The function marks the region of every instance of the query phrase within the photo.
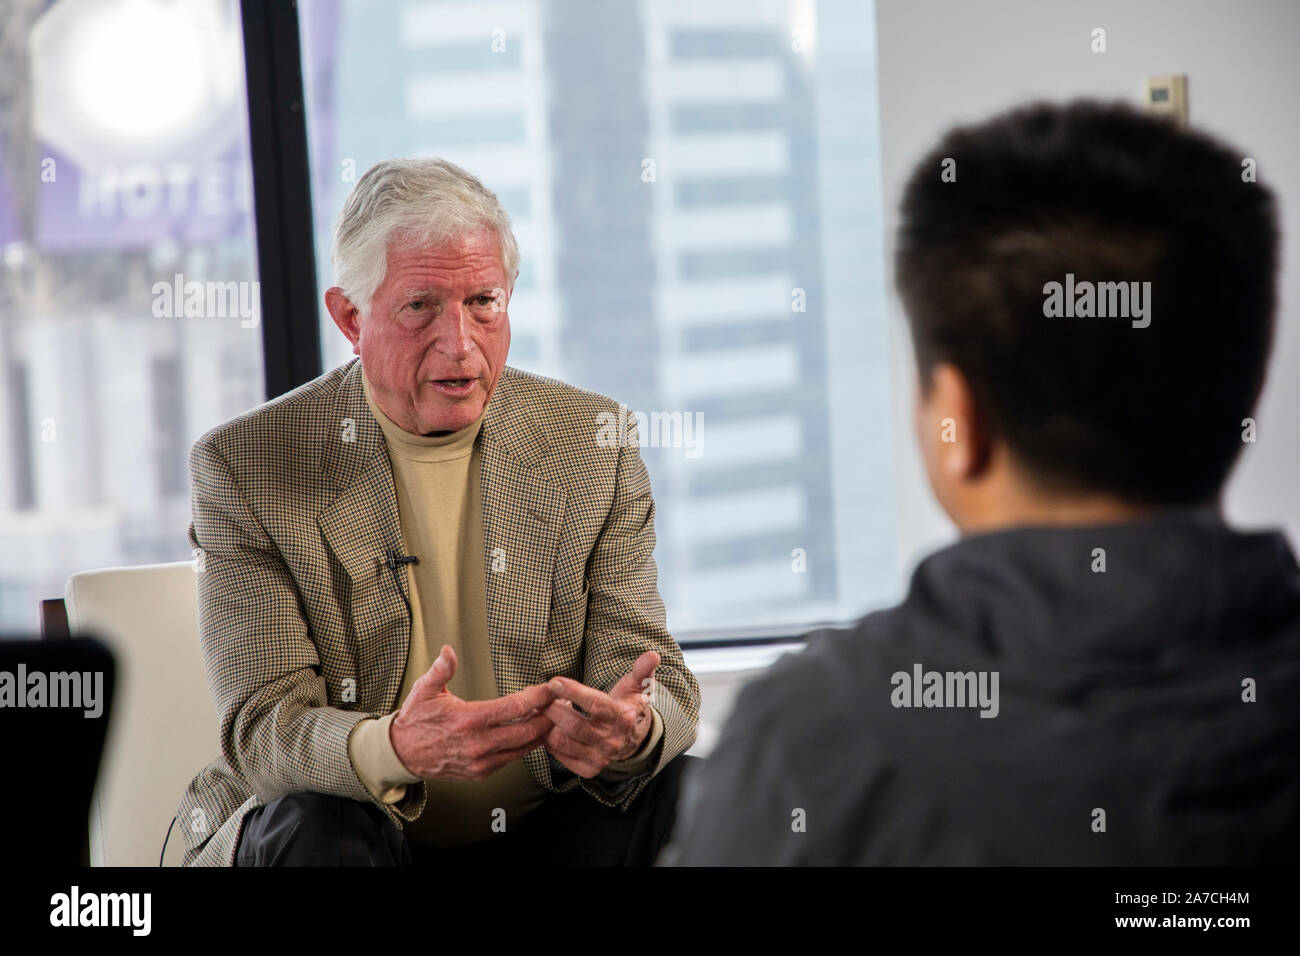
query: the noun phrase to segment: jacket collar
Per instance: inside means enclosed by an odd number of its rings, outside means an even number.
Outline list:
[[[1300,572],[1285,536],[1273,530],[1239,531],[1229,527],[1213,508],[1168,508],[1134,520],[1099,525],[1018,527],[972,535],[923,559],[914,574],[906,605],[949,622],[966,648],[980,647],[1012,658],[1039,659],[1039,655],[1076,655],[1092,659],[1145,657],[1180,653],[1179,646],[1238,647],[1262,634],[1285,632],[1300,616]]]
[[[361,361],[354,358],[347,366],[339,385],[332,395],[328,419],[331,427],[324,439],[321,458],[323,470],[336,491],[341,491],[360,475],[375,457],[386,453],[382,430],[365,401]],[[503,369],[488,406],[482,427],[481,442],[492,445],[524,469],[534,469],[548,453],[549,446],[540,424],[519,399],[518,390],[521,373],[508,366]]]

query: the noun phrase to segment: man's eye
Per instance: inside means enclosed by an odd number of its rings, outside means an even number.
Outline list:
[[[427,301],[422,299],[417,299],[410,302],[407,307],[411,312],[420,312],[425,310],[427,306]]]
[[[486,294],[476,297],[475,301],[477,305],[485,307],[493,304],[496,300],[495,296]]]

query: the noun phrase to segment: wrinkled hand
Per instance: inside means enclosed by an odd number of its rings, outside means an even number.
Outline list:
[[[629,672],[621,678],[609,694],[568,678],[554,677],[547,686],[556,699],[542,711],[554,726],[544,735],[546,749],[564,766],[583,778],[596,777],[610,762],[629,758],[642,746],[653,723],[649,702],[654,672],[661,660],[656,651],[647,651],[638,658]],[[574,704],[586,712],[586,716],[575,709]]]
[[[553,701],[554,697],[545,685],[533,685],[508,696],[489,701],[465,701],[445,689],[457,669],[454,649],[445,644],[432,666],[415,683],[390,727],[390,740],[399,759],[412,774],[427,780],[479,780],[540,746],[553,723],[542,713]]]

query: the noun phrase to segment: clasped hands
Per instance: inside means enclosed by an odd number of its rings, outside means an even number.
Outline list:
[[[557,761],[582,778],[594,778],[612,762],[626,759],[639,751],[653,725],[648,692],[661,659],[655,651],[644,652],[608,694],[563,676],[490,701],[464,701],[446,689],[458,666],[454,649],[444,644],[436,661],[415,683],[390,727],[390,740],[400,761],[414,775],[427,780],[477,780],[543,746]]]

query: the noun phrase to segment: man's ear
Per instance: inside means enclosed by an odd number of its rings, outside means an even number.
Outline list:
[[[333,321],[353,345],[353,353],[359,355],[359,341],[361,333],[361,313],[353,304],[340,287],[330,287],[325,294],[325,303]]]
[[[968,379],[960,369],[948,362],[938,362],[931,368],[928,390],[923,389],[926,414],[938,431],[939,439],[932,447],[935,455],[934,466],[951,481],[964,482],[980,478],[989,466],[992,447],[992,437],[985,412],[980,408]]]

